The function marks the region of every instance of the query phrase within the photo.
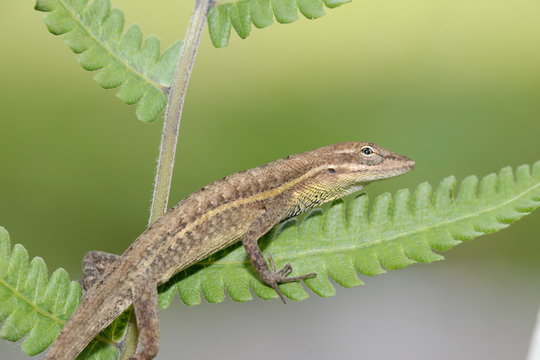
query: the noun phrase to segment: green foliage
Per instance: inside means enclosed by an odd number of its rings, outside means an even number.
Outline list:
[[[105,342],[94,339],[77,357],[77,360],[117,360],[119,357],[119,353],[117,348]]]
[[[319,296],[332,296],[335,292],[328,275],[344,288],[362,284],[356,272],[371,276],[419,262],[427,263],[443,259],[432,250],[446,250],[464,241],[502,229],[540,206],[540,161],[533,165],[532,172],[528,165],[519,166],[514,174],[510,168],[503,168],[498,175],[489,174],[479,183],[477,177],[471,176],[464,179],[456,192],[456,180],[453,176],[444,179],[433,194],[429,184],[421,183],[413,194],[404,188],[394,195],[384,194],[377,197],[368,212],[368,199],[366,195],[358,196],[346,206],[343,201],[335,202],[326,212],[316,208],[300,222],[292,219],[279,225],[259,242],[265,254],[271,253],[279,266],[289,262],[293,265],[294,274],[316,272],[318,277],[305,280],[306,285]],[[8,233],[0,226],[0,320],[5,320],[0,335],[9,341],[17,341],[28,334],[21,346],[30,356],[44,351],[52,342],[80,300],[80,285],[76,282],[70,282],[65,271],[61,269],[55,271],[48,282],[45,264],[41,258],[34,258],[29,265],[27,251],[18,243],[11,249]],[[187,305],[199,304],[201,292],[209,302],[221,302],[224,298],[224,288],[235,301],[246,301],[252,298],[251,290],[258,296],[265,299],[278,297],[273,290],[260,282],[241,245],[237,244],[191,267],[160,287],[160,308],[168,307],[176,290]],[[83,359],[115,360],[118,355],[114,342],[119,342],[129,314],[124,314],[93,341],[78,358]],[[301,301],[308,296],[299,282],[279,285],[287,297]]]
[[[298,20],[298,9],[307,19],[315,19],[324,15],[323,2],[330,9],[351,1],[349,0],[217,0],[208,15],[208,23],[211,40],[215,47],[227,47],[230,34],[231,25],[242,39],[246,38],[250,34],[252,22],[257,28],[263,28],[272,25],[274,16],[278,23],[284,24],[293,22]]]
[[[136,114],[141,121],[150,122],[157,118],[167,103],[167,92],[173,78],[176,64],[181,50],[182,42],[178,41],[170,47],[160,56],[160,41],[156,36],[149,36],[142,45],[143,36],[140,27],[134,23],[123,35],[124,19],[123,13],[118,9],[111,9],[110,0],[95,0],[89,3],[85,0],[37,0],[35,9],[49,13],[43,18],[48,30],[55,35],[66,34],[64,40],[77,56],[82,67],[88,71],[103,70],[94,77],[100,86],[107,89],[119,87],[117,96],[128,104],[138,103]]]
[[[335,290],[327,276],[346,288],[362,284],[356,273],[372,276],[389,270],[395,270],[416,262],[430,263],[444,258],[431,250],[447,250],[456,245],[484,234],[500,230],[527,214],[540,205],[540,161],[534,164],[531,174],[529,165],[520,166],[514,174],[510,168],[503,168],[498,175],[492,174],[485,176],[479,184],[477,176],[470,176],[463,180],[456,193],[456,180],[453,176],[444,179],[433,194],[431,186],[427,183],[420,184],[412,195],[407,189],[400,190],[393,196],[387,193],[376,197],[368,213],[368,197],[364,195],[358,196],[346,206],[342,201],[335,202],[327,211],[314,210],[300,222],[295,219],[287,221],[259,241],[264,253],[271,253],[278,266],[290,262],[293,266],[293,275],[314,272],[318,274],[315,278],[304,280],[307,287],[320,296],[334,296]],[[246,301],[252,298],[251,289],[257,296],[266,299],[278,297],[274,291],[261,283],[249,262],[242,247],[238,245],[216,254],[179,274],[160,289],[160,306],[164,308],[168,306],[176,290],[187,305],[200,304],[200,292],[210,302],[223,302],[225,289],[235,301]],[[279,285],[284,294],[294,300],[303,300],[308,296],[299,282]]]
[[[4,228],[0,226],[0,321],[5,321],[0,331],[0,337],[10,341],[18,341],[26,336],[21,349],[31,356],[41,353],[50,346],[81,300],[81,289],[78,282],[69,280],[68,275],[63,269],[57,269],[47,281],[47,268],[42,258],[36,257],[29,263],[29,255],[22,245],[17,244],[11,248],[9,234]],[[127,321],[126,315],[122,315],[114,322],[97,338],[91,342],[78,359],[116,359],[118,355],[117,349],[109,338],[119,342]]]
[[[63,269],[59,269],[52,274],[51,278],[47,282],[47,270],[43,259],[36,257],[28,264],[29,258],[25,249],[19,243],[11,249],[8,232],[0,226],[0,320],[5,320],[0,333],[2,338],[12,341],[17,341],[27,335],[22,344],[22,349],[31,356],[41,352],[51,344],[79,302],[80,294],[80,287],[78,283],[69,281],[67,273]]]

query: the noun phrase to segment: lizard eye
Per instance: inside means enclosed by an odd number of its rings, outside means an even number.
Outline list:
[[[330,174],[334,174],[335,173],[335,169],[331,168],[329,168],[328,171]]]
[[[369,146],[366,146],[360,149],[360,150],[362,154],[366,156],[370,156],[374,154],[374,153],[373,149]]]

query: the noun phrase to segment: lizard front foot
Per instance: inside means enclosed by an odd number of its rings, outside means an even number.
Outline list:
[[[275,290],[281,299],[283,303],[286,303],[286,299],[278,286],[278,283],[284,283],[293,282],[309,278],[315,277],[317,273],[311,273],[293,277],[287,277],[292,271],[292,267],[290,263],[285,264],[279,271],[270,253],[268,257],[272,270],[272,271],[267,273],[263,280],[264,282]]]

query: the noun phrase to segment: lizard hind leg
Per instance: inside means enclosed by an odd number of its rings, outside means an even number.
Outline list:
[[[137,326],[139,333],[140,351],[128,360],[150,360],[155,357],[159,349],[159,329],[158,306],[158,300],[157,285],[154,283],[149,283],[143,282],[135,286],[133,297],[133,305],[135,313]]]
[[[119,258],[119,256],[117,255],[100,251],[88,251],[83,258],[82,265],[83,278],[80,282],[84,291],[90,289],[105,271],[106,267]]]

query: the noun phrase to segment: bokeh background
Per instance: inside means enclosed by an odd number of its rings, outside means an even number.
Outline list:
[[[371,196],[428,181],[435,184],[450,173],[461,179],[470,174],[485,175],[507,165],[515,166],[540,160],[540,2],[531,0],[356,0],[312,21],[303,18],[295,23],[254,30],[246,41],[233,34],[229,48],[214,49],[205,33],[186,100],[170,201],[172,205],[198,188],[225,175],[294,153],[341,141],[370,140],[415,159],[418,166],[411,174],[368,187]],[[338,288],[336,297],[324,299],[312,294],[308,300],[283,306],[278,300],[209,304],[188,308],[177,300],[161,314],[162,332],[160,359],[278,359],[525,359],[540,300],[540,213],[536,212],[499,233],[477,239],[446,252],[446,261],[428,265],[418,265],[365,280],[368,285],[351,289]],[[13,243],[23,243],[32,256],[43,256],[50,270],[64,266],[74,279],[80,277],[80,261],[85,251],[97,249],[120,254],[146,227],[162,121],[146,125],[135,118],[134,109],[114,97],[115,91],[101,89],[80,65],[62,39],[49,34],[30,1],[2,1],[0,31],[3,35],[0,62],[0,224],[10,232]],[[157,34],[166,46],[183,37],[193,2],[166,0],[143,2],[113,0],[126,14],[126,24],[138,22],[146,35]],[[0,341],[0,359],[27,359],[16,344]]]

